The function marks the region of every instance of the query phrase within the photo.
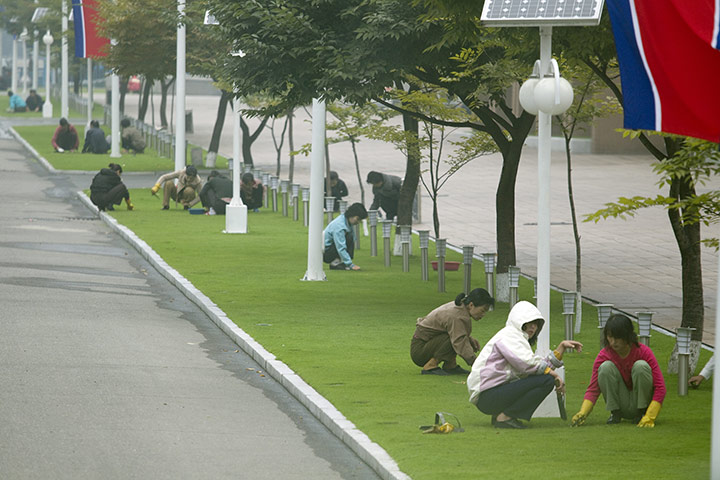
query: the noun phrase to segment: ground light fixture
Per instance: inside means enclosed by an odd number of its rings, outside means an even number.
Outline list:
[[[293,220],[298,222],[299,218],[299,195],[300,185],[295,183],[291,184],[291,191],[293,210]]]
[[[378,210],[368,210],[368,221],[370,228],[370,237],[371,247],[370,256],[373,257],[377,256],[377,234],[378,214]]]
[[[337,201],[338,205],[338,211],[340,215],[343,215],[347,210],[348,206],[348,202],[344,200],[339,200]]]
[[[309,221],[309,207],[310,187],[303,187],[301,190],[302,199],[303,203],[303,223],[304,227],[308,227]]]
[[[445,283],[445,268],[446,246],[447,239],[436,239],[436,256],[438,259],[437,263],[438,279],[438,292],[446,292]]]
[[[637,319],[638,323],[638,338],[639,342],[649,347],[650,343],[652,321],[652,317],[654,312],[648,311],[644,311],[642,312],[636,312]]]
[[[380,220],[382,227],[383,242],[384,258],[384,263],[385,267],[391,267],[391,250],[390,241],[392,228],[393,224],[392,220],[385,220]]]
[[[483,253],[482,256],[486,278],[486,288],[491,297],[495,298],[494,291],[494,279],[495,261],[496,253]],[[491,306],[490,310],[493,310],[493,307]]]
[[[289,180],[283,180],[280,182],[280,186],[282,198],[282,216],[287,217],[289,212]]]
[[[407,225],[403,225],[399,227],[400,229],[400,237],[402,250],[403,270],[405,273],[409,272],[409,265],[411,233],[411,226]]]
[[[420,253],[421,251],[421,277],[423,281],[429,281],[429,263],[428,259],[429,239],[429,230],[418,230]]]
[[[264,208],[268,208],[269,205],[270,175],[271,174],[263,172],[262,175],[262,182],[264,186],[263,199],[263,204]]]
[[[563,306],[563,314],[565,318],[565,339],[570,340],[574,340],[574,332],[573,325],[575,310],[575,306],[576,292],[566,291],[562,292]]]
[[[334,213],[335,197],[325,197],[325,208],[327,219],[327,224],[329,225],[332,221],[334,218]]]
[[[685,327],[680,327],[676,329],[676,342],[678,354],[678,396],[686,396],[688,392],[689,356],[690,357],[691,338],[692,332],[696,329]]]
[[[613,304],[597,304],[596,306],[598,314],[598,321],[599,325],[598,328],[603,329],[612,312]]]
[[[270,179],[271,193],[272,209],[273,213],[278,211],[278,196],[279,178],[276,176],[271,176]]]
[[[474,256],[474,245],[466,245],[462,247],[463,251],[464,278],[464,292],[467,296],[471,290],[471,286],[472,264]]]
[[[508,266],[509,287],[510,299],[509,307],[511,308],[518,302],[519,298],[519,289],[520,267],[514,266]]]

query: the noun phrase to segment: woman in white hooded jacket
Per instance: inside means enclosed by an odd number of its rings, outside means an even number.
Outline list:
[[[529,420],[539,405],[555,386],[557,390],[564,391],[564,383],[554,369],[563,365],[562,357],[566,348],[573,348],[581,352],[582,344],[575,341],[565,340],[559,344],[557,349],[544,358],[535,354],[532,349],[543,326],[545,321],[540,312],[534,305],[526,301],[521,301],[516,304],[509,313],[506,326],[493,336],[483,348],[473,364],[467,383],[471,403],[484,413],[492,416],[492,424],[497,428],[527,428],[518,419]]]

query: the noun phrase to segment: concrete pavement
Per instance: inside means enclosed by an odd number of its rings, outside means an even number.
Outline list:
[[[208,319],[207,315],[157,272],[151,265],[75,197],[76,187],[67,175],[50,175],[15,141],[10,139],[0,121],[0,223],[0,300],[4,306],[0,328],[0,362],[3,372],[0,387],[0,479],[180,478],[329,479],[379,478],[366,464],[269,376],[258,372],[262,369]]]

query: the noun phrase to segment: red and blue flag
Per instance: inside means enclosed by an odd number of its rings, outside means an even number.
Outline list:
[[[97,25],[99,18],[97,10],[97,0],[72,0],[73,17],[75,37],[75,55],[79,58],[93,58],[102,57],[107,55],[103,47],[109,43],[109,39],[99,36],[97,29]]]
[[[624,127],[630,129],[653,130],[705,139],[716,143],[720,142],[720,17],[720,0],[606,0],[614,34],[620,70],[624,104]]]

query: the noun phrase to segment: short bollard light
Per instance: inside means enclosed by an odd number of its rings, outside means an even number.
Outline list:
[[[280,182],[280,186],[282,198],[282,216],[287,217],[289,213],[289,180],[283,180]]]
[[[377,256],[377,232],[378,214],[377,210],[368,210],[368,221],[370,228],[370,237],[371,247],[370,256],[373,257]]]
[[[355,239],[355,249],[357,250],[361,250],[361,222],[359,222],[354,225],[353,224],[353,228]]]
[[[438,292],[446,292],[445,283],[445,268],[446,246],[446,239],[436,239],[436,257],[438,258],[437,262],[438,280]]]
[[[676,341],[678,353],[678,396],[686,396],[688,392],[689,359],[691,351],[691,338],[692,332],[696,329],[685,327],[680,327],[676,329]]]
[[[279,178],[276,176],[270,176],[271,191],[272,211],[274,212],[278,212],[278,194]]]
[[[650,346],[650,341],[652,325],[652,317],[654,312],[648,311],[641,312],[635,312],[638,320],[638,341],[646,346]]]
[[[338,200],[338,211],[340,215],[343,215],[346,211],[348,207],[348,202],[344,200]]]
[[[333,221],[334,217],[334,213],[335,197],[325,197],[325,208],[327,219],[327,224],[329,224]]]
[[[302,187],[301,191],[303,204],[303,225],[308,228],[309,220],[309,201],[310,189],[307,187]]]
[[[293,220],[298,222],[299,218],[299,192],[300,188],[299,184],[293,183],[291,186],[291,192],[293,211]]]
[[[496,253],[484,253],[482,254],[486,278],[486,288],[491,297],[495,298],[494,291],[494,281],[495,259]],[[490,310],[493,310],[493,307],[491,306]]]
[[[429,230],[418,230],[419,239],[419,243],[421,255],[421,273],[423,281],[429,281],[429,263],[428,259],[429,239]]]
[[[470,245],[463,246],[463,248],[464,281],[464,292],[467,296],[471,290],[471,274],[472,264],[474,256],[474,246]]]
[[[511,308],[518,302],[519,298],[519,288],[520,268],[516,266],[508,266],[509,287],[510,299],[509,307]]]
[[[567,292],[562,292],[563,306],[563,314],[565,318],[565,339],[570,340],[574,340],[574,331],[573,327],[575,310],[575,306],[576,292],[569,291]]]
[[[599,328],[604,329],[606,323],[612,313],[613,305],[611,304],[597,304],[596,306],[598,314],[598,318]]]
[[[263,199],[263,204],[264,208],[268,208],[269,204],[270,186],[270,179],[271,177],[269,173],[263,172],[262,177],[262,182],[264,186]]]
[[[400,228],[400,237],[402,249],[403,267],[403,272],[407,273],[409,270],[410,245],[411,237],[411,226],[406,225],[402,225]]]
[[[380,220],[382,227],[383,242],[384,256],[384,263],[385,267],[391,267],[391,247],[390,242],[392,230],[393,221],[384,219],[386,220]]]

